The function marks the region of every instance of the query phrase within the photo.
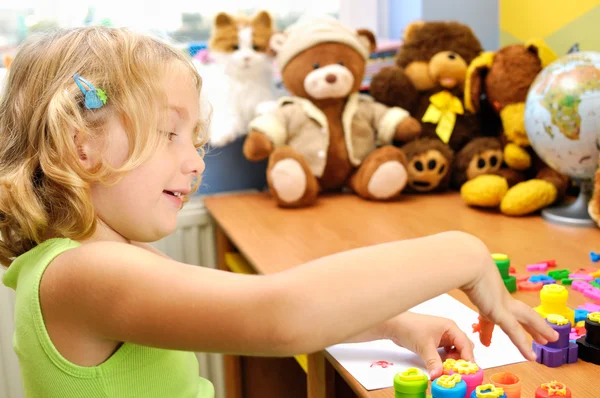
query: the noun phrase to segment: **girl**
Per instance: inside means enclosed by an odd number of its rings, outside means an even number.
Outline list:
[[[215,394],[209,381],[199,379],[194,351],[280,356],[314,352],[336,343],[388,338],[422,356],[433,379],[442,373],[437,347],[455,348],[466,360],[473,360],[472,343],[450,320],[405,312],[417,304],[457,287],[464,290],[483,316],[501,327],[529,360],[535,358],[521,325],[541,344],[558,338],[535,311],[508,295],[486,247],[477,238],[455,231],[413,240],[388,243],[329,256],[279,274],[267,276],[240,275],[179,263],[155,251],[147,243],[163,238],[174,230],[177,213],[196,185],[204,168],[201,152],[206,115],[200,112],[199,95],[202,81],[188,59],[158,40],[119,29],[89,26],[36,37],[24,44],[14,59],[0,106],[0,234],[0,261],[8,267],[2,283],[16,290],[15,346],[27,395],[33,397],[211,397]],[[430,274],[444,275],[432,280]]]

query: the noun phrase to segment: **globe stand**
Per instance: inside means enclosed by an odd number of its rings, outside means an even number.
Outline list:
[[[580,192],[576,200],[567,205],[560,206],[549,208],[542,210],[542,218],[552,223],[570,226],[581,227],[596,227],[596,224],[589,214],[588,209],[588,205],[591,199],[593,190],[593,181],[589,180],[582,180],[580,183]]]

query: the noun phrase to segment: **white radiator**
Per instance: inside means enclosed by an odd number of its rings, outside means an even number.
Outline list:
[[[0,397],[13,398],[23,398],[24,396],[17,357],[13,349],[12,342],[14,327],[14,308],[15,296],[14,291],[0,284]],[[0,279],[3,277],[4,269],[0,267]]]
[[[195,265],[216,268],[216,249],[213,222],[205,208],[202,199],[195,196],[183,209],[179,215],[177,230],[170,236],[153,244],[159,250],[178,261]],[[12,346],[12,340],[14,324],[14,292],[10,289],[0,285],[0,398],[24,398],[17,359]],[[200,371],[200,376],[209,379],[214,385],[217,398],[225,397],[225,392],[222,355],[218,354],[211,354],[197,353]],[[4,271],[0,267],[0,279]]]

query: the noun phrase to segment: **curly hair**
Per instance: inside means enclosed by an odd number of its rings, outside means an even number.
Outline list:
[[[79,240],[92,236],[96,228],[96,216],[90,197],[90,183],[114,184],[127,172],[147,160],[164,142],[157,128],[166,96],[159,79],[174,65],[188,69],[200,96],[201,79],[188,56],[161,40],[124,29],[98,26],[60,30],[32,37],[23,44],[12,62],[0,101],[0,232],[0,263],[8,267],[13,259],[50,237],[64,237]],[[129,144],[129,158],[122,167],[114,168],[101,161],[92,169],[85,168],[79,158],[74,138],[101,140],[106,121],[113,116],[120,117],[127,133]],[[90,110],[84,106],[84,96],[72,77],[76,73],[107,93],[108,101],[102,108]],[[201,150],[206,140],[202,124],[195,133],[196,146]]]

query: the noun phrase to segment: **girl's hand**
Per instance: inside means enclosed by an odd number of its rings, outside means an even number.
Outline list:
[[[528,332],[536,342],[542,345],[558,340],[558,333],[551,328],[540,315],[525,303],[512,297],[504,285],[494,262],[490,256],[489,267],[485,267],[478,278],[468,286],[462,288],[472,302],[479,310],[482,317],[500,327],[509,337],[525,358],[534,361],[536,357],[531,344],[524,330]]]
[[[452,320],[440,317],[425,315],[410,312],[406,312],[388,321],[386,337],[391,339],[394,343],[419,355],[424,361],[431,380],[441,376],[443,372],[442,360],[437,349],[442,346],[448,353],[456,351],[457,359],[463,359],[469,361],[475,361],[473,352],[474,344],[467,336]]]

